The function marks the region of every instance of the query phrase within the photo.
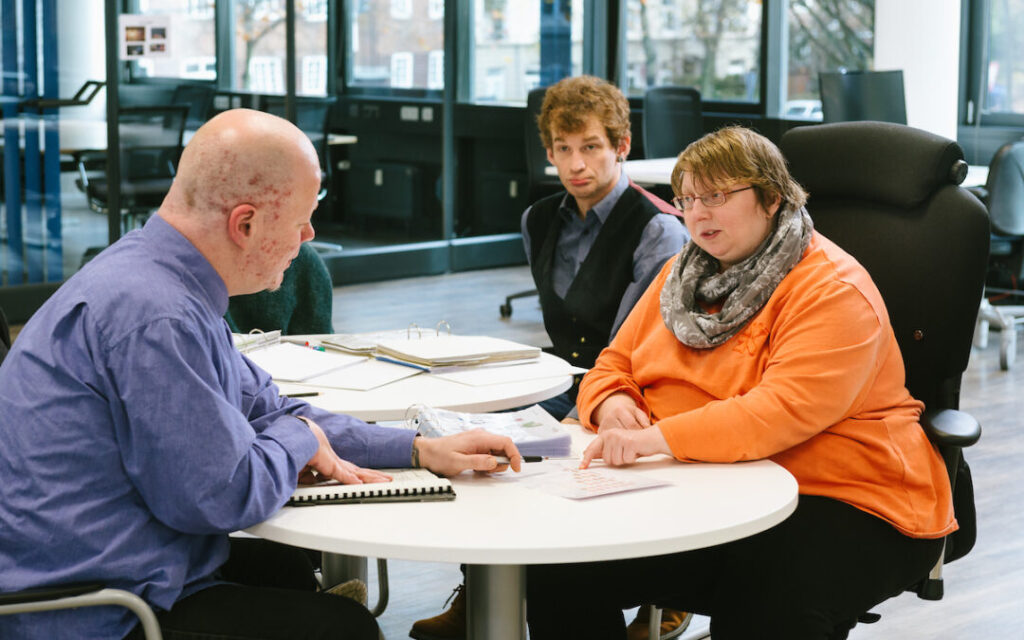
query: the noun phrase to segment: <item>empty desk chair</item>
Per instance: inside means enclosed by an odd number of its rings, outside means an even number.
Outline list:
[[[1017,327],[1024,322],[1024,304],[997,304],[1001,302],[1019,302],[1024,293],[1020,284],[1024,276],[1024,140],[1004,144],[993,156],[985,186],[971,189],[988,208],[991,226],[991,241],[988,286],[978,316],[974,345],[984,349],[987,345],[989,328],[994,326],[1000,329],[1000,367],[1007,371],[1014,361],[1017,347],[1016,341]]]
[[[665,86],[648,89],[645,93],[643,107],[643,140],[644,150],[646,158],[675,157],[688,145],[704,135],[701,95],[697,89],[690,87]]]
[[[160,206],[174,178],[183,147],[183,135],[188,109],[182,106],[123,107],[119,112],[118,123],[120,151],[120,204],[123,230],[130,230]],[[107,174],[107,152],[83,152],[76,155],[79,177],[77,183],[86,196],[91,209],[106,215],[111,184]]]
[[[982,296],[989,244],[989,221],[983,206],[959,184],[966,173],[962,150],[955,142],[904,125],[876,122],[849,122],[795,128],[784,134],[780,145],[794,176],[810,193],[807,208],[817,229],[853,256],[868,270],[883,297],[906,367],[906,384],[912,395],[926,404],[920,422],[944,458],[953,488],[953,503],[960,530],[945,538],[946,563],[967,553],[973,545],[975,529],[974,503],[969,471],[960,451],[978,440],[981,428],[971,416],[958,410],[960,381],[968,363],[977,307]],[[928,576],[908,588],[927,600],[942,598],[941,560]],[[838,629],[834,638],[846,637],[846,629]],[[875,616],[864,615],[860,621],[868,621]]]

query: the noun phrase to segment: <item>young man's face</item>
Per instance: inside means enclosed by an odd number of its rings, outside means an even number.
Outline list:
[[[565,188],[576,200],[579,212],[583,215],[610,192],[619,179],[621,167],[616,158],[628,155],[630,139],[623,137],[617,148],[612,146],[605,129],[596,116],[591,115],[586,120],[583,128],[575,132],[552,131],[552,147],[546,150],[548,159],[557,169],[560,180]]]

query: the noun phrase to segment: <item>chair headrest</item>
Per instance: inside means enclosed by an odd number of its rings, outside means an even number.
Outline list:
[[[791,173],[813,197],[826,197],[836,195],[864,194],[865,199],[883,202],[905,209],[916,207],[941,185],[958,184],[965,178],[967,166],[963,159],[963,151],[957,143],[929,132],[899,124],[870,121],[856,121],[798,127],[790,130],[782,137],[780,147],[790,166]]]

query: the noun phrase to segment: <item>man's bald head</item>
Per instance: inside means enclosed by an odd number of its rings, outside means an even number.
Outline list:
[[[291,196],[296,175],[305,172],[314,172],[319,175],[319,164],[316,152],[307,136],[290,122],[273,115],[246,109],[237,109],[224,112],[210,120],[198,130],[183,152],[174,184],[167,203],[179,214],[197,215],[211,221],[223,218],[238,204],[251,204],[257,208],[272,207]]]

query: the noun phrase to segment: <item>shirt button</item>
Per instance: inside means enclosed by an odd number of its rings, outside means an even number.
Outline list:
[[[580,343],[585,343],[585,337],[581,336],[580,339]]]
[[[578,352],[574,352],[571,354],[573,358],[577,358],[579,357],[579,353]]]

